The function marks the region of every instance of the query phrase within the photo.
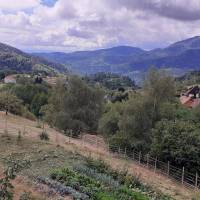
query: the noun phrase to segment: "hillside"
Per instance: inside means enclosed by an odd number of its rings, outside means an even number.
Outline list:
[[[182,70],[200,69],[200,36],[191,38],[175,43],[165,48],[161,49],[155,49],[150,51],[146,51],[139,48],[123,46],[116,47],[108,49],[104,49],[93,51],[86,51],[70,53],[61,53],[57,52],[53,53],[38,53],[34,54],[56,62],[69,65],[71,70],[83,74],[91,74],[99,72],[110,72],[115,73],[130,74],[136,71],[145,71],[151,66],[171,68],[179,73]]]
[[[48,177],[52,170],[63,167],[70,167],[70,169],[75,165],[82,166],[86,157],[95,158],[99,158],[105,161],[109,166],[111,165],[113,169],[121,170],[125,169],[129,170],[129,173],[135,175],[138,182],[140,178],[143,183],[145,183],[143,187],[147,184],[152,186],[156,192],[161,191],[165,194],[167,194],[173,197],[173,199],[181,200],[186,199],[190,200],[194,194],[194,191],[187,189],[164,176],[135,163],[130,160],[118,158],[113,154],[109,154],[102,139],[96,136],[86,135],[81,139],[70,139],[59,132],[45,125],[45,129],[49,135],[50,139],[49,141],[42,141],[39,139],[39,135],[42,131],[37,122],[32,121],[10,114],[7,117],[8,136],[4,134],[5,124],[5,113],[1,112],[0,115],[0,172],[2,172],[2,167],[5,167],[6,161],[9,158],[14,158],[18,160],[23,160],[30,159],[32,163],[30,167],[21,171],[18,177],[14,183],[16,194],[14,200],[18,200],[20,194],[22,194],[24,190],[32,192],[36,198],[34,199],[50,199],[54,200],[59,199],[59,194],[45,185],[38,182],[38,177]],[[22,134],[21,140],[17,140],[17,139],[20,130]],[[70,197],[64,195],[66,199],[73,199]],[[161,196],[155,199],[164,200]],[[147,190],[144,194],[148,194]],[[155,192],[151,192],[153,196]],[[106,180],[105,175],[103,180]],[[136,189],[139,193],[141,191]],[[137,200],[139,198],[133,198]]]
[[[131,58],[139,55],[145,52],[145,51],[139,48],[132,47],[126,46],[118,46],[120,47],[115,47],[107,49],[103,49],[94,51],[85,51],[70,53],[62,53],[58,52],[52,53],[35,53],[34,55],[40,56],[50,60],[50,61],[54,61],[60,63],[69,65],[71,70],[82,74],[93,74],[99,72],[123,73],[128,70],[129,64],[129,62]]]
[[[57,64],[54,62],[49,61],[43,58],[37,57],[38,56],[33,56],[23,52],[22,51],[8,45],[1,43],[0,44],[0,66],[1,70],[5,70],[9,69],[10,70],[14,70],[20,72],[28,72],[36,70],[43,70],[48,72],[57,71],[63,72],[67,70],[66,69],[62,64]]]

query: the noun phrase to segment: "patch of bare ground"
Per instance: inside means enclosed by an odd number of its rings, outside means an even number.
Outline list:
[[[195,194],[194,190],[188,189],[183,186],[160,174],[143,167],[132,161],[117,158],[113,155],[108,152],[105,144],[102,138],[96,136],[86,135],[81,139],[74,139],[70,138],[55,130],[46,125],[45,124],[45,129],[49,135],[51,144],[57,146],[57,145],[61,146],[67,150],[73,152],[77,152],[85,156],[90,156],[94,158],[99,158],[105,160],[109,165],[115,169],[127,169],[131,173],[140,177],[143,182],[152,186],[156,190],[160,191],[171,196],[175,199],[180,200],[192,200],[193,195]],[[9,114],[7,117],[7,120],[5,120],[5,114],[0,112],[0,127],[1,133],[7,126],[9,134],[17,135],[19,130],[25,135],[22,135],[30,140],[39,140],[38,135],[43,131],[38,126],[37,122],[28,120],[20,117]]]

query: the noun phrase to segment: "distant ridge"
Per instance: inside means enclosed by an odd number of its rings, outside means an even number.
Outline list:
[[[125,74],[130,73],[134,71],[146,71],[149,67],[153,66],[160,67],[184,69],[185,70],[200,69],[200,36],[196,36],[185,40],[179,41],[171,45],[166,48],[160,49],[155,49],[150,51],[146,51],[142,49],[136,47],[124,46],[120,46],[107,49],[103,49],[92,51],[82,51],[70,53],[55,52],[51,53],[35,53],[34,55],[40,56],[51,61],[55,62],[69,65],[71,70],[78,73],[85,74],[90,74],[100,72],[104,72],[121,73]]]

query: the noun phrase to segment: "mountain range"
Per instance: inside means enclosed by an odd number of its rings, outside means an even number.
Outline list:
[[[49,53],[35,53],[34,55],[42,57],[51,61],[67,65],[70,70],[77,73],[84,74],[93,74],[99,72],[108,72],[124,74],[129,74],[140,71],[146,71],[149,67],[154,66],[160,68],[164,67],[176,72],[177,70],[180,74],[181,71],[196,70],[200,69],[200,36],[196,36],[182,41],[177,42],[165,48],[160,48],[147,51],[140,48],[127,46],[120,46],[107,49],[103,49],[92,51],[82,51],[70,53],[55,52]]]
[[[37,70],[41,71],[52,72],[64,72],[66,71],[66,67],[63,65],[58,63],[52,62],[41,57],[35,56],[25,53],[22,51],[11,46],[1,43],[0,44],[0,69],[3,70],[12,70],[20,72],[28,72]]]
[[[80,74],[93,74],[99,72],[108,72],[126,75],[133,77],[146,71],[149,67],[154,66],[160,68],[164,67],[171,70],[175,74],[182,75],[183,72],[194,70],[200,70],[200,36],[196,36],[182,41],[177,42],[165,48],[159,48],[148,51],[137,47],[121,46],[105,49],[90,51],[83,51],[68,53],[59,52],[45,53],[35,53],[29,54],[8,45],[0,43],[0,69],[11,69],[19,71],[46,70],[64,72],[68,70]]]

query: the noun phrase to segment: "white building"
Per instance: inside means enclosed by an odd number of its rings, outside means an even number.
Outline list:
[[[15,85],[16,81],[16,78],[12,75],[8,75],[10,76],[6,76],[4,79],[4,83],[14,83]]]

